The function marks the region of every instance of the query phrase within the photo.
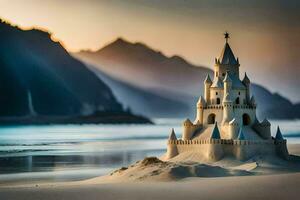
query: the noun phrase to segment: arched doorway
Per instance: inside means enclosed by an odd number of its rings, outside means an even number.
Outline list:
[[[217,104],[220,104],[220,98],[217,98]]]
[[[245,115],[244,113],[242,117],[243,119],[243,125],[245,126],[250,124],[251,122],[250,116],[249,115],[245,113]]]
[[[238,96],[235,101],[236,104],[240,104],[240,98]]]
[[[214,124],[215,122],[215,114],[211,113],[212,114],[209,114],[207,121],[208,124]]]

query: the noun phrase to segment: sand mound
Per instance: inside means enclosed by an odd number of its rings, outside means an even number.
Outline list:
[[[205,164],[200,164],[197,162],[169,162],[163,161],[155,157],[149,157],[135,163],[127,168],[123,167],[113,172],[109,175],[98,179],[98,181],[105,182],[113,182],[136,181],[170,181],[179,180],[190,177],[214,177],[237,176],[252,175],[250,171],[235,169],[227,169],[217,166],[213,166]],[[97,181],[95,179],[92,181]]]

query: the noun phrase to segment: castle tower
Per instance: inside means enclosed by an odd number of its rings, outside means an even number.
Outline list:
[[[246,87],[246,101],[248,105],[250,101],[250,81],[245,71],[245,75],[243,81],[242,80],[243,83]]]
[[[225,45],[223,49],[219,58],[217,60],[216,58],[215,67],[215,77],[219,77],[222,79],[224,79],[225,75],[228,70],[231,74],[236,76],[239,77],[239,68],[240,64],[239,63],[238,58],[236,59],[231,48],[228,43],[229,35],[230,34],[226,32],[225,34],[224,32],[225,40]]]
[[[173,128],[169,136],[168,144],[167,149],[167,153],[166,155],[167,159],[173,158],[174,157],[178,155],[178,150],[176,144],[177,139],[176,135],[174,131],[174,130]]]
[[[216,161],[221,160],[224,154],[223,148],[221,144],[221,138],[217,123],[218,122],[216,122],[212,131],[210,139],[210,143],[207,149],[207,159],[209,160]]]
[[[204,82],[204,94],[205,102],[210,103],[210,88],[212,84],[212,82],[208,73],[207,75]]]
[[[222,101],[223,107],[223,119],[222,124],[225,124],[230,122],[233,118],[233,102],[231,98],[230,93],[226,93],[223,99],[223,103]]]
[[[231,93],[232,85],[232,81],[230,77],[228,72],[227,71],[223,81],[224,85],[224,94]]]
[[[197,111],[196,124],[203,124],[203,111],[205,104],[205,102],[202,96],[200,96],[198,101],[197,104]]]
[[[236,147],[236,151],[235,155],[238,160],[247,160],[248,156],[247,151],[247,145],[245,145],[244,140],[245,142],[245,138],[244,133],[242,127],[241,127],[239,131],[239,134],[236,140],[238,143]]]
[[[234,119],[229,122],[228,131],[229,138],[227,139],[234,139],[238,138],[239,130],[239,124],[237,120],[236,119],[235,117]]]
[[[275,144],[276,154],[282,158],[287,160],[289,157],[289,153],[286,145],[286,141],[283,137],[279,127],[278,125],[276,134],[275,139]]]
[[[183,129],[182,140],[190,140],[192,136],[193,126],[192,122],[188,119],[186,119],[183,124]]]

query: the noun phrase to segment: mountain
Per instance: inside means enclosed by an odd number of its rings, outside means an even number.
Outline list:
[[[113,92],[116,97],[123,105],[131,110],[135,113],[138,113],[146,116],[157,117],[170,117],[170,115],[178,116],[182,114],[189,114],[191,110],[190,110],[189,106],[184,103],[180,101],[177,101],[171,98],[164,97],[156,94],[150,91],[147,91],[123,81],[121,81],[106,74],[102,71],[91,65],[86,65],[102,80],[113,89]]]
[[[102,81],[81,62],[70,55],[59,42],[52,41],[50,33],[43,31],[34,29],[30,30],[23,30],[2,21],[0,23],[0,122],[6,122],[4,123],[26,121],[30,122],[37,121],[40,123],[43,118],[47,123],[52,121],[59,122],[60,117],[66,121],[71,122],[67,117],[76,118],[76,122],[80,121],[80,116],[95,115],[95,113],[109,113],[110,117],[115,113],[124,113],[122,105],[117,100],[108,86]],[[55,116],[56,120],[52,120]],[[36,120],[31,119],[36,118]]]
[[[142,88],[151,89],[167,90],[167,91],[192,95],[198,92],[199,94],[202,89],[202,84],[200,80],[204,80],[207,73],[211,73],[210,69],[204,67],[194,66],[189,63],[182,58],[178,56],[167,57],[160,52],[156,51],[141,43],[135,43],[133,44],[128,42],[120,38],[96,52],[82,51],[74,55],[83,61],[87,62],[95,66],[105,73],[108,74],[117,79],[125,81]],[[186,85],[193,85],[194,87],[187,89]]]
[[[188,106],[188,109],[184,109],[187,112],[180,112],[177,116],[175,110],[170,110],[170,117],[182,117],[187,115],[193,118],[194,114],[195,104],[199,95],[203,93],[203,81],[207,73],[213,74],[212,70],[205,67],[197,66],[191,64],[181,57],[177,56],[167,57],[160,52],[152,49],[146,45],[141,43],[132,43],[120,38],[97,51],[81,51],[72,55],[87,63],[95,67],[99,73],[103,73],[114,79],[148,93],[154,94],[160,97],[174,100]],[[288,99],[277,94],[272,93],[260,85],[252,84],[251,88],[258,104],[258,117],[262,118],[266,117],[271,118],[300,118],[299,106],[293,105]],[[114,90],[118,87],[109,82],[105,82]],[[121,89],[124,94],[128,91],[128,87]],[[147,99],[142,102],[137,102],[137,106],[141,106]],[[169,103],[160,102],[162,107]],[[178,106],[174,109],[181,109],[183,108]],[[135,94],[130,97],[138,96],[140,94]],[[124,97],[121,101],[128,101]],[[139,112],[145,114],[141,109]],[[159,110],[154,112],[159,114]]]

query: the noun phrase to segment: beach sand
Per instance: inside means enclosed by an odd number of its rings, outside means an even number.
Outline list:
[[[181,199],[195,199],[199,200],[204,199],[220,199],[224,200],[229,199],[288,199],[299,199],[300,191],[300,173],[293,169],[291,173],[287,170],[279,172],[272,170],[269,174],[265,173],[269,167],[264,167],[264,175],[257,175],[258,173],[251,174],[253,170],[257,168],[253,163],[247,163],[236,169],[232,169],[214,168],[214,171],[204,164],[200,166],[200,177],[183,178],[184,176],[179,177],[174,172],[171,177],[163,169],[161,174],[152,176],[160,178],[148,178],[143,176],[161,168],[160,166],[156,170],[157,162],[154,166],[140,163],[133,166],[105,177],[99,177],[83,181],[63,183],[46,183],[35,185],[10,185],[0,187],[0,199],[6,200],[34,200],[38,199],[51,200],[69,199],[74,200],[81,200],[85,199],[92,200],[96,199],[113,200],[123,199],[127,200],[141,199],[145,200],[150,199],[170,199],[174,200]],[[289,145],[289,150],[291,154],[300,155],[300,145]],[[207,178],[201,173],[207,170],[211,175]],[[164,165],[165,169],[169,169],[169,164],[159,163],[158,165]],[[177,166],[171,165],[172,169]],[[132,180],[127,178],[132,176]],[[235,176],[227,176],[231,174]],[[137,181],[134,177],[138,177]]]

